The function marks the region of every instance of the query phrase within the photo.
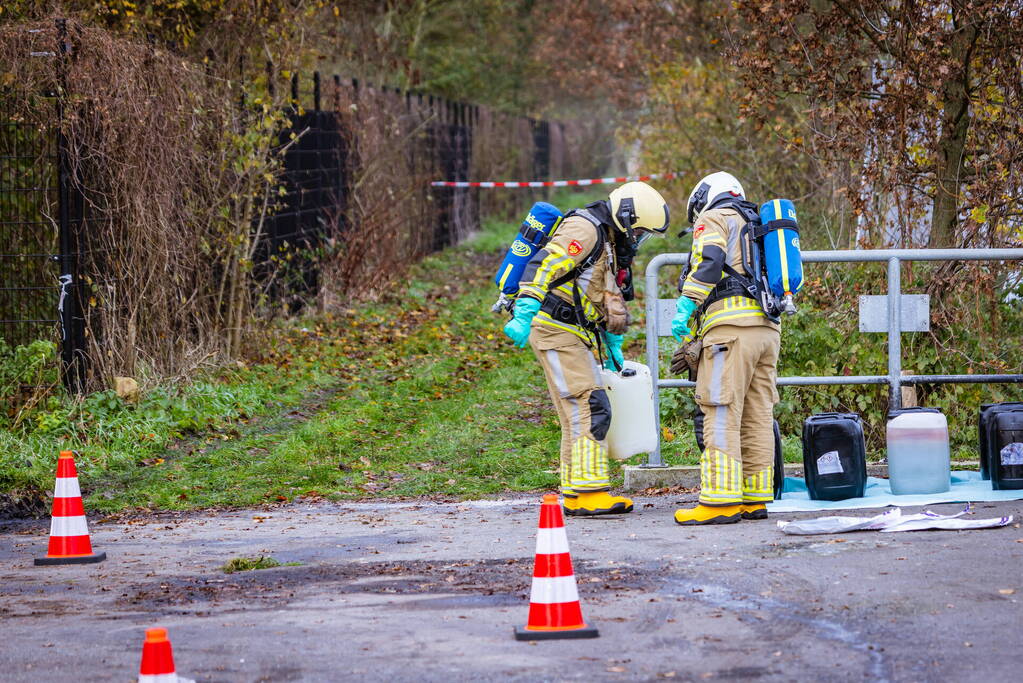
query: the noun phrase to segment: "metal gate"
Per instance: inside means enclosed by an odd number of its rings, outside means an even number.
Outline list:
[[[889,401],[892,408],[901,408],[901,387],[905,385],[954,383],[1022,383],[1023,374],[988,375],[976,374],[950,375],[902,375],[902,355],[901,336],[903,329],[901,263],[909,261],[986,261],[1003,260],[1023,261],[1023,249],[893,249],[877,250],[808,251],[801,254],[803,263],[875,262],[887,264],[887,325],[888,373],[884,375],[829,376],[817,377],[795,376],[778,378],[777,386],[851,385],[886,384],[889,388]],[[695,383],[687,380],[659,378],[659,337],[671,336],[670,322],[675,312],[675,299],[658,299],[660,269],[665,266],[688,264],[689,253],[656,255],[648,264],[645,271],[646,357],[653,379],[653,399],[658,438],[658,448],[648,456],[647,466],[663,466],[660,448],[659,392],[661,388],[695,387]]]

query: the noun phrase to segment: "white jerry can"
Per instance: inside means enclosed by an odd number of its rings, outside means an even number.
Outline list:
[[[640,363],[626,360],[620,373],[605,369],[600,372],[609,399],[611,410],[611,422],[607,437],[607,443],[610,456],[616,459],[623,460],[635,455],[654,451],[658,444],[654,411],[652,377],[648,367]]]

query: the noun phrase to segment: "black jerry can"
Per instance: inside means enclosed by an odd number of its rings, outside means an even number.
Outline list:
[[[861,418],[858,414],[832,413],[822,413],[810,417],[804,422],[802,439],[805,478],[810,498],[814,500],[841,500],[863,496],[867,480],[866,469],[865,442]]]
[[[1015,409],[997,412],[993,415],[991,428],[989,432],[989,470],[993,490],[1002,490],[1023,489],[1023,406]]]
[[[784,462],[779,424],[776,419],[773,422],[774,444],[775,451],[774,455],[773,494],[775,499],[780,499],[784,484]],[[697,404],[693,418],[694,432],[698,448],[702,453],[705,447],[703,437],[704,414]]]
[[[979,455],[981,480],[991,480],[991,470],[990,466],[993,456],[991,444],[994,416],[1003,411],[1023,410],[1023,402],[1003,402],[1005,403],[985,404],[981,405],[978,420]]]

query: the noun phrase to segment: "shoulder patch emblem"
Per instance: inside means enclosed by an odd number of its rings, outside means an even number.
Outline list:
[[[577,256],[582,252],[582,248],[581,244],[577,241],[573,240],[569,245],[567,249],[568,254],[573,256]]]
[[[695,228],[694,233],[694,237],[699,235],[705,230],[705,226],[704,224],[700,224]]]

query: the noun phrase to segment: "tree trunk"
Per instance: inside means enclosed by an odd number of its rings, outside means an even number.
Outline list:
[[[936,172],[936,184],[929,243],[930,248],[951,248],[957,245],[957,226],[962,184],[961,173],[970,123],[969,68],[970,55],[977,37],[977,28],[971,24],[964,27],[957,32],[951,44],[951,56],[954,64],[960,65],[961,71],[952,75],[944,88],[941,137],[938,144],[939,154]]]

